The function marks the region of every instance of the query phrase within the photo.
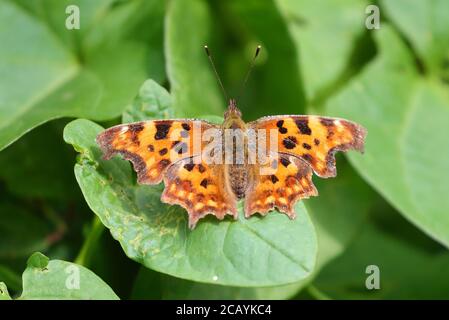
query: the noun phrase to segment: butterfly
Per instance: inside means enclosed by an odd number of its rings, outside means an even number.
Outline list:
[[[164,181],[165,187],[160,199],[165,203],[180,205],[188,211],[189,228],[193,229],[201,218],[210,214],[221,220],[228,214],[237,219],[237,204],[239,200],[244,200],[244,214],[247,219],[257,212],[264,215],[275,209],[288,215],[291,219],[295,218],[294,205],[297,201],[319,195],[312,181],[313,172],[321,178],[336,177],[335,152],[339,151],[356,150],[363,153],[367,130],[360,125],[347,120],[327,117],[307,115],[287,115],[263,117],[253,122],[245,123],[235,101],[231,99],[221,125],[195,119],[151,120],[114,126],[100,133],[97,137],[97,142],[104,154],[104,158],[108,159],[117,154],[132,162],[139,183],[153,185]]]

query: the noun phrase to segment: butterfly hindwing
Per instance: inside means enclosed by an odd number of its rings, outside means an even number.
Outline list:
[[[277,145],[278,152],[289,154],[300,158],[307,162],[318,176],[326,178],[335,176],[336,172],[334,155],[336,151],[346,151],[352,149],[363,152],[366,130],[361,126],[357,124],[346,120],[334,118],[315,116],[273,116],[271,117],[265,117],[249,124],[252,128],[266,130],[268,135],[270,130],[276,130],[278,134]]]
[[[165,188],[161,198],[163,202],[171,204],[177,204],[182,206],[188,211],[189,217],[189,227],[194,228],[198,220],[209,214],[214,214],[218,219],[222,220],[227,213],[237,219],[237,201],[235,196],[230,192],[225,190],[226,186],[224,172],[224,165],[220,164],[206,164],[205,162],[195,163],[191,157],[180,161],[169,167],[164,178]]]
[[[297,157],[286,154],[278,153],[276,158],[271,158],[268,162],[269,167],[263,167],[256,165],[251,167],[250,182],[247,191],[245,201],[245,216],[248,217],[257,212],[263,215],[277,207],[279,211],[286,213],[291,218],[295,218],[294,205],[296,201],[318,195],[317,191],[312,181],[312,171],[309,165],[304,161]]]

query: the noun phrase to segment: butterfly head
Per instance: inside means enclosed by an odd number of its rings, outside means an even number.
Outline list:
[[[241,118],[241,111],[237,108],[235,99],[230,99],[228,107],[224,114],[225,119],[234,118]]]
[[[230,101],[227,109],[224,114],[224,127],[227,128],[243,128],[244,126],[243,120],[241,118],[242,114],[240,110],[238,109],[236,105],[236,101],[234,99],[230,99]]]

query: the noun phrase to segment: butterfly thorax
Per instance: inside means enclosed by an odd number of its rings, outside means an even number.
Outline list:
[[[229,160],[224,162],[229,164],[226,166],[226,177],[228,189],[230,189],[238,199],[244,198],[247,186],[248,177],[247,162],[247,147],[246,126],[245,122],[241,119],[241,112],[236,105],[235,100],[231,99],[227,110],[224,115],[225,117],[223,124],[223,130],[225,133],[225,141],[228,137],[228,142],[231,149],[228,151],[232,152],[232,161],[230,164]]]

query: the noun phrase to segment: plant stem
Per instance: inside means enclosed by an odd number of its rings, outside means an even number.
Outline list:
[[[105,228],[99,218],[96,215],[93,220],[91,229],[75,261],[78,264],[87,267],[91,261],[92,254],[93,254],[97,247],[98,242]]]

